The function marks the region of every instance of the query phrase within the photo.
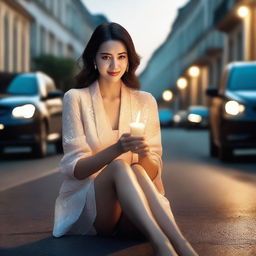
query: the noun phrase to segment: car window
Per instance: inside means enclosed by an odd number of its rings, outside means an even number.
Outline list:
[[[8,87],[6,92],[9,94],[20,95],[34,95],[38,94],[38,87],[36,78],[33,76],[25,75],[19,75],[12,80]]]
[[[256,88],[256,66],[241,66],[238,68],[234,68],[231,72],[229,79],[228,88],[231,90],[255,90]]]

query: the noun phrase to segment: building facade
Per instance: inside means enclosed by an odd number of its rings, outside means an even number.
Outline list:
[[[95,17],[91,15],[83,4],[78,0],[16,0],[8,1],[0,0],[0,4],[5,8],[0,8],[1,20],[1,27],[5,27],[1,30],[3,35],[0,40],[2,47],[2,59],[5,61],[6,55],[10,55],[8,64],[3,61],[0,65],[0,70],[5,71],[29,71],[33,62],[34,57],[42,55],[52,55],[60,57],[69,57],[77,59],[81,56],[82,52],[94,29],[98,24],[107,21],[104,16]],[[17,51],[26,52],[26,65],[22,65],[18,68],[15,67],[15,60],[19,58],[12,49],[15,47],[10,44],[15,44],[17,40],[20,44],[26,44],[26,46],[21,46],[17,47]],[[18,12],[22,8],[23,19],[23,23],[15,23],[14,13]],[[17,38],[14,37],[15,33],[10,29],[21,31],[21,26],[23,29]],[[13,3],[13,8],[8,7],[8,3]],[[6,13],[8,13],[8,20],[6,23]],[[24,24],[24,29],[20,24]],[[27,16],[27,22],[24,21]],[[2,24],[7,23],[7,25]]]
[[[256,29],[255,23],[256,19],[255,0],[190,0],[185,6],[180,9],[171,31],[168,37],[164,43],[154,54],[140,77],[142,89],[151,92],[161,102],[162,92],[167,89],[172,90],[175,94],[174,99],[176,108],[185,109],[190,105],[208,105],[205,93],[206,88],[211,87],[218,87],[221,75],[224,65],[232,61],[252,60],[256,60],[256,49],[255,45]]]
[[[15,1],[1,0],[0,3],[0,71],[15,72],[25,72],[30,70],[30,26],[33,21],[33,17],[26,10],[22,5]]]

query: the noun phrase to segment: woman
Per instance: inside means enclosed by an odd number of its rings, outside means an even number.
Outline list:
[[[97,27],[87,45],[82,56],[84,66],[77,78],[78,88],[69,90],[64,97],[63,122],[63,138],[64,156],[60,163],[61,170],[65,178],[56,201],[53,236],[59,237],[67,233],[90,235],[112,235],[118,224],[119,229],[124,224],[129,221],[148,238],[151,243],[156,255],[182,255],[191,256],[197,255],[181,233],[176,224],[168,200],[164,196],[164,190],[161,178],[162,164],[161,156],[162,150],[157,105],[152,95],[138,90],[139,83],[135,75],[135,71],[140,62],[131,38],[127,31],[117,23],[106,23]],[[144,136],[131,136],[129,127],[129,123],[134,122],[139,111],[141,112],[141,120],[145,125]],[[125,220],[124,216],[129,216]]]

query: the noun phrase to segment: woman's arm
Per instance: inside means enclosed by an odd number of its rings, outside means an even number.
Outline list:
[[[74,174],[75,178],[80,179],[78,180],[84,179],[95,173],[115,159],[115,158],[124,153],[130,151],[134,152],[134,147],[140,145],[143,138],[139,137],[133,137],[128,133],[124,133],[116,143],[91,156],[87,156],[86,158],[80,158],[76,164],[76,165],[74,169]]]
[[[122,153],[119,143],[120,142],[118,142],[114,144],[97,153],[96,154],[85,158],[81,158],[77,163],[74,170],[74,174],[75,178],[80,179],[78,180],[84,179],[88,177],[98,171],[103,167],[108,164]]]

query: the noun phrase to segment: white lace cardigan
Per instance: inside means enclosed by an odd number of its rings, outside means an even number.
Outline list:
[[[89,177],[83,180],[79,180],[74,177],[74,168],[78,160],[92,155],[114,143],[116,139],[114,137],[111,125],[105,111],[99,86],[97,81],[87,88],[79,89],[71,89],[64,94],[62,127],[63,129],[63,141],[64,155],[60,163],[60,170],[64,175],[64,180],[58,197],[55,204],[55,210],[53,234],[55,237],[59,237],[67,233],[80,216],[84,206],[90,180],[95,178],[103,168]],[[153,182],[161,194],[164,195],[164,189],[161,178],[162,166],[162,152],[161,137],[157,104],[155,98],[149,93],[129,88],[122,83],[121,90],[121,101],[119,123],[119,130],[118,139],[124,133],[129,132],[129,123],[136,120],[137,113],[141,110],[141,121],[145,123],[145,136],[148,142],[152,156],[159,166],[157,175]],[[130,164],[138,162],[138,155],[128,152],[118,157],[118,159],[123,159]]]

